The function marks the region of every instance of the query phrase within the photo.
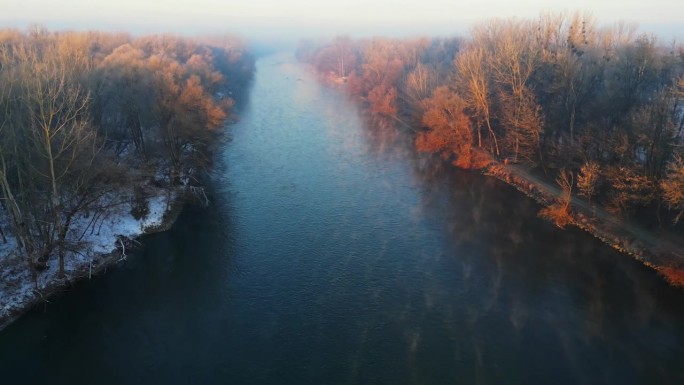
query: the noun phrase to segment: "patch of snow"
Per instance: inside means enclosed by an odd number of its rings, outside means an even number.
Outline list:
[[[149,213],[141,222],[141,227],[143,230],[150,228],[156,227],[162,224],[164,216],[169,209],[170,203],[169,196],[165,195],[157,195],[159,196],[152,197],[149,201]],[[172,194],[171,199],[175,198]]]
[[[125,193],[105,197],[99,202],[101,207],[109,207],[101,214],[89,213],[82,213],[72,220],[68,235],[68,242],[81,245],[80,251],[65,255],[65,272],[68,277],[80,272],[86,271],[98,255],[110,253],[118,247],[120,238],[134,238],[142,234],[148,229],[162,225],[164,217],[170,206],[170,202],[176,198],[176,194],[169,194],[163,190],[159,190],[148,200],[149,212],[145,218],[135,219],[132,215],[128,197]],[[26,262],[19,254],[15,238],[6,230],[7,244],[0,239],[0,320],[24,308],[26,304],[40,297],[39,291],[58,280],[59,261],[56,255],[49,259],[47,269],[39,274],[37,284],[34,284]],[[4,217],[0,216],[0,226],[4,225]]]
[[[108,253],[117,247],[117,242],[120,237],[131,238],[138,236],[144,233],[146,229],[160,225],[169,206],[169,196],[164,191],[148,199],[149,213],[145,218],[135,219],[130,212],[131,208],[128,203],[117,204],[110,208],[102,218],[95,220],[89,216],[75,219],[71,227],[71,241],[76,241],[75,237],[83,237],[79,240],[89,245],[93,253]],[[104,202],[104,206],[110,206],[114,198],[110,196],[109,201]]]
[[[0,236],[0,264],[6,258],[10,257],[10,253],[11,254],[15,253],[17,249],[17,245],[16,240],[12,235],[9,230],[9,226],[5,225],[6,221],[4,217],[0,217],[0,225],[2,228],[6,238],[6,244]]]

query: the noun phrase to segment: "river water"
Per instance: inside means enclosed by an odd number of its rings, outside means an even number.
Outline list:
[[[169,232],[143,237],[141,249],[104,275],[76,285],[0,332],[0,381],[4,384],[26,383],[105,384],[163,383],[186,384],[377,384],[684,383],[684,291],[668,287],[655,273],[582,232],[571,229],[562,231],[537,218],[538,205],[497,180],[431,164],[416,156],[399,133],[367,125],[356,107],[337,91],[322,86],[287,54],[259,59],[254,84],[218,160],[211,190],[212,202],[210,209],[188,208]]]

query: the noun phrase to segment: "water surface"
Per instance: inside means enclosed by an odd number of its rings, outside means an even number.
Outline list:
[[[260,59],[250,97],[221,152],[211,188],[212,206],[208,209],[188,208],[169,232],[144,237],[142,247],[122,265],[93,280],[76,285],[0,333],[0,377],[2,383],[103,384],[167,383],[284,384],[377,384],[684,383],[684,291],[671,289],[649,269],[577,230],[560,231],[537,217],[538,205],[496,180],[430,164],[416,156],[399,133],[367,125],[355,106],[335,90],[323,87],[287,54]]]

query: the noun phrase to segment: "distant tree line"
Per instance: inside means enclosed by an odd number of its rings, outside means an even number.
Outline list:
[[[0,241],[8,242],[2,223],[7,224],[34,276],[45,267],[49,258],[59,257],[60,274],[64,274],[64,256],[78,246],[66,236],[76,215],[95,215],[107,205],[130,203],[138,216],[146,215],[145,186],[152,184],[169,189],[182,185],[189,187],[211,159],[211,148],[217,132],[230,113],[233,101],[230,95],[239,91],[253,74],[253,60],[242,41],[232,37],[198,40],[165,35],[134,38],[129,35],[97,32],[51,32],[38,26],[26,31],[0,30]]]
[[[683,216],[684,204],[684,48],[676,43],[663,44],[650,34],[638,34],[634,25],[621,23],[601,28],[589,14],[545,14],[534,20],[517,19],[488,21],[474,26],[468,38],[406,40],[383,38],[359,40],[339,36],[323,46],[307,41],[301,43],[296,53],[299,59],[310,63],[323,75],[346,82],[348,92],[363,103],[373,118],[396,120],[415,130],[417,150],[440,154],[463,168],[482,168],[492,161],[525,163],[558,182],[565,191],[569,189],[617,213],[648,213],[667,214],[675,223]]]

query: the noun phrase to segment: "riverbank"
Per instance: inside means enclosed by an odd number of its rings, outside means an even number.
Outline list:
[[[148,213],[144,217],[136,218],[132,215],[129,204],[118,204],[104,214],[90,214],[94,217],[84,216],[75,220],[70,230],[70,236],[81,244],[81,250],[69,254],[65,260],[65,277],[58,277],[58,259],[54,256],[48,260],[47,267],[34,281],[24,259],[15,248],[5,247],[3,251],[7,253],[0,268],[0,331],[37,305],[49,302],[49,297],[67,288],[77,281],[91,277],[105,271],[109,267],[126,260],[128,252],[135,248],[139,237],[148,234],[166,231],[174,224],[186,201],[182,191],[159,188],[150,193],[148,200]],[[9,239],[8,246],[17,245]]]
[[[634,258],[657,272],[673,286],[684,287],[684,242],[663,232],[658,234],[635,223],[626,218],[619,217],[577,196],[571,196],[571,209],[568,215],[569,223],[589,233],[611,247]],[[522,165],[504,164],[495,160],[492,156],[478,152],[466,168],[470,170],[479,170],[485,175],[493,177],[515,188],[544,207],[548,207],[556,203],[562,195],[561,189],[556,185],[534,175]],[[345,93],[346,80],[331,73],[322,73],[314,71],[321,83]],[[394,117],[393,119],[399,122],[412,131],[414,130],[411,125]]]
[[[586,231],[614,249],[631,256],[645,265],[655,270],[671,284],[675,286],[683,287],[680,276],[684,274],[682,263],[684,259],[684,245],[680,242],[653,232],[623,218],[619,218],[599,207],[591,204],[583,199],[573,196],[571,200],[570,224]],[[504,165],[500,163],[493,163],[482,170],[483,174],[500,180],[508,184],[545,207],[549,206],[555,203],[562,193],[559,187],[548,183],[533,175],[523,167],[518,165]]]

